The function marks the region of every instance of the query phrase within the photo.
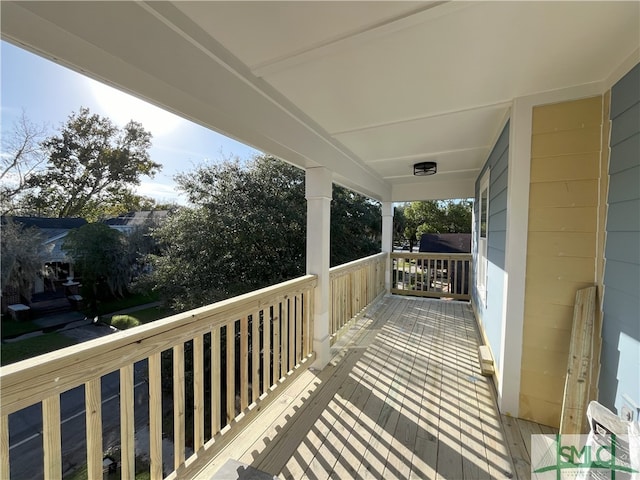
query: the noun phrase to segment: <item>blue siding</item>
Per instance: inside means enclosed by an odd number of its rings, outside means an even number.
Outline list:
[[[636,66],[613,87],[611,95],[611,150],[609,171],[610,181],[608,199],[606,257],[603,306],[604,314],[602,333],[601,369],[599,385],[600,402],[619,413],[624,403],[622,396],[626,394],[635,404],[640,404],[640,103],[640,64]]]
[[[487,248],[488,267],[487,286],[487,304],[485,309],[475,285],[473,287],[473,294],[479,318],[492,351],[496,365],[500,365],[502,323],[505,271],[506,220],[507,204],[508,160],[509,148],[509,123],[507,123],[500,135],[476,182],[475,189],[475,231],[478,231],[478,213],[477,209],[480,192],[480,181],[487,169],[490,169],[489,190]],[[477,259],[477,238],[474,234],[474,254]],[[473,262],[476,267],[478,262]]]

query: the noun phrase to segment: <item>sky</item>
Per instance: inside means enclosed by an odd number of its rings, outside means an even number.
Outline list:
[[[205,128],[75,72],[69,69],[3,41],[0,44],[0,121],[2,135],[10,134],[15,122],[23,113],[33,123],[46,126],[49,135],[56,134],[72,113],[78,112],[81,107],[87,107],[92,112],[111,119],[117,126],[124,126],[130,119],[140,122],[153,136],[150,152],[152,160],[163,165],[162,170],[152,179],[144,176],[137,193],[154,198],[160,202],[186,202],[176,189],[173,178],[177,173],[191,171],[198,165],[215,162],[230,157],[248,159],[259,152],[250,147]]]

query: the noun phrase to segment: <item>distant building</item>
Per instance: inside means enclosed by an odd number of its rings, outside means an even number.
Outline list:
[[[444,253],[471,253],[471,233],[455,233],[435,234],[429,233],[427,234],[423,234],[420,241],[419,252]]]
[[[0,219],[2,224],[12,221],[21,225],[25,228],[37,228],[43,237],[41,253],[43,258],[42,274],[34,280],[34,293],[39,293],[49,290],[54,290],[63,282],[69,278],[73,278],[73,265],[62,249],[65,238],[69,231],[87,224],[87,220],[80,218],[57,218],[10,216],[4,216]]]
[[[147,225],[157,225],[165,219],[170,212],[167,210],[159,210],[155,211],[142,211],[130,212],[110,219],[104,220],[104,223],[110,227],[128,235],[130,233],[135,229]]]

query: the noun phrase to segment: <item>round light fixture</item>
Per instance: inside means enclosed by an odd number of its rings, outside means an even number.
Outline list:
[[[416,176],[423,176],[432,175],[436,174],[437,170],[437,163],[432,161],[428,161],[426,162],[422,162],[414,164],[413,169],[413,174]]]

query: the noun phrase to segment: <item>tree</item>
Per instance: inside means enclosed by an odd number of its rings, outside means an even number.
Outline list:
[[[15,123],[11,132],[6,134],[2,135],[2,149],[0,173],[0,209],[3,215],[16,213],[17,207],[16,200],[26,187],[32,175],[45,162],[45,156],[40,144],[45,136],[45,127],[30,122],[24,112]]]
[[[83,289],[83,296],[87,298],[93,310],[97,308],[97,301],[106,289],[113,296],[121,296],[127,288],[130,278],[130,266],[127,248],[127,243],[124,234],[101,223],[89,223],[67,233],[62,249],[72,259],[76,273],[82,277]]]
[[[380,252],[381,232],[381,208],[380,204],[352,191],[334,184],[333,189],[333,198],[331,206],[331,266],[335,266]]]
[[[114,125],[110,120],[91,113],[87,108],[81,108],[78,113],[71,114],[59,134],[47,139],[41,144],[48,156],[46,168],[33,173],[29,178],[26,186],[30,189],[21,200],[25,209],[42,216],[69,217],[81,216],[91,220],[97,219],[104,210],[127,199],[136,198],[132,186],[139,185],[142,175],[153,177],[162,166],[151,160],[148,151],[151,145],[151,135],[139,123],[132,121],[121,129]]]
[[[141,283],[147,287],[150,283],[177,311],[197,307],[305,274],[306,234],[306,207],[303,170],[263,154],[246,163],[236,159],[209,166],[178,176],[177,182],[193,206],[182,208],[170,216],[153,234],[158,240],[162,254],[153,257],[154,271]],[[341,187],[335,187],[333,207],[332,264],[355,259],[362,255],[379,251],[379,246],[373,245],[379,236],[379,207],[362,196],[350,193]]]
[[[471,233],[472,203],[468,200],[451,200],[439,201],[431,200],[413,202],[396,210],[396,214],[400,214],[403,218],[397,221],[404,223],[404,235],[412,251],[414,243],[425,233]]]
[[[1,282],[3,291],[10,289],[14,291],[28,303],[30,299],[34,280],[41,274],[44,260],[42,254],[42,236],[36,228],[26,228],[8,218],[0,225]]]

